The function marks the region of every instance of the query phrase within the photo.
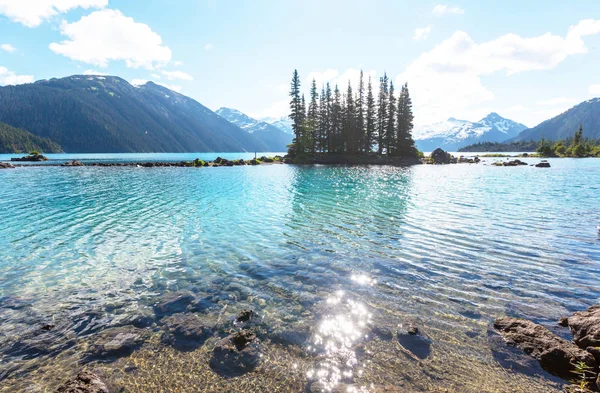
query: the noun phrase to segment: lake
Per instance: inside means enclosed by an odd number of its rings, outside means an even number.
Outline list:
[[[211,168],[35,167],[0,170],[0,352],[0,391],[42,392],[54,389],[86,364],[105,373],[112,384],[128,392],[181,391],[273,392],[328,391],[377,392],[392,385],[407,392],[441,387],[453,392],[560,391],[562,381],[544,372],[525,355],[507,350],[489,326],[494,319],[505,314],[532,319],[563,335],[556,322],[559,317],[600,302],[600,240],[596,226],[600,224],[600,159],[549,159],[552,168],[518,167],[493,167],[489,158],[476,165],[416,166],[407,168],[273,165]],[[257,331],[263,332],[259,366],[254,371],[230,379],[217,374],[208,365],[216,340],[235,329],[234,316],[246,308],[258,314]],[[157,305],[169,293],[193,294],[187,309],[215,331],[213,336],[195,350],[180,350],[164,342],[165,322],[156,316]],[[106,330],[133,324],[144,328],[144,342],[125,355],[91,360],[86,355]],[[119,154],[113,155],[60,155],[56,160],[70,159],[143,161],[214,159],[216,155]],[[418,342],[404,334],[410,325],[419,327]],[[254,154],[220,155],[226,158],[253,158]],[[540,159],[521,159],[536,164]]]

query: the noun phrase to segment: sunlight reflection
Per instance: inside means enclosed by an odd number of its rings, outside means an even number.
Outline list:
[[[371,314],[363,304],[346,298],[344,291],[338,291],[326,300],[327,305],[334,306],[333,313],[324,317],[318,326],[317,331],[312,340],[312,344],[308,349],[314,352],[322,353],[324,357],[314,368],[309,370],[306,375],[309,381],[317,382],[324,392],[329,392],[342,383],[352,383],[354,376],[362,374],[362,368],[354,370],[360,364],[354,347],[365,335],[366,328],[371,319]],[[369,392],[365,387],[348,386],[347,392]]]
[[[376,280],[364,274],[352,274],[351,276],[351,280],[356,283],[360,285],[367,285],[372,286],[376,284],[377,282]]]

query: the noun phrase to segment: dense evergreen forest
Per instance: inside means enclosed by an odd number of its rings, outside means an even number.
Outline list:
[[[37,151],[41,153],[59,153],[63,151],[60,145],[49,139],[36,136],[33,134],[24,130],[16,128],[4,123],[0,123],[0,153],[28,153],[33,151]]]
[[[466,146],[462,148],[458,149],[458,152],[535,152],[539,146],[540,143],[532,140],[530,141],[500,142],[481,142]]]
[[[543,157],[600,157],[600,141],[596,141],[589,139],[583,137],[583,126],[580,125],[579,129],[575,132],[573,137],[565,140],[559,140],[555,142],[548,141],[543,138],[537,150],[538,154]]]
[[[407,84],[401,86],[400,93],[396,96],[393,83],[386,74],[379,80],[379,89],[376,97],[371,78],[367,81],[366,88],[362,70],[359,78],[358,89],[355,93],[349,80],[346,92],[342,93],[337,85],[332,88],[329,83],[321,87],[319,94],[314,78],[310,87],[310,95],[307,103],[301,91],[301,84],[297,69],[292,76],[290,95],[291,99],[290,104],[292,125],[295,135],[294,141],[289,147],[288,156],[347,155],[367,155],[372,154],[402,157],[419,155],[411,134],[413,127],[413,119],[412,104]]]

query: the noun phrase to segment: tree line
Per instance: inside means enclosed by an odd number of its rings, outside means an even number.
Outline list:
[[[542,157],[600,157],[600,141],[594,141],[583,137],[583,128],[581,124],[579,128],[575,133],[573,137],[566,140],[567,141],[560,140],[553,143],[548,140],[542,139],[536,152]]]
[[[319,93],[314,78],[311,82],[308,105],[301,91],[300,79],[297,70],[293,71],[290,94],[290,117],[295,137],[293,142],[289,147],[288,153],[291,157],[298,155],[347,154],[356,155],[373,154],[395,156],[413,156],[418,154],[412,137],[413,121],[412,103],[407,84],[403,84],[397,98],[393,83],[386,74],[380,78],[377,96],[375,94],[370,75],[366,87],[361,69],[357,92],[354,92],[349,80],[346,92],[342,93],[337,85],[332,88],[329,82],[322,86]]]

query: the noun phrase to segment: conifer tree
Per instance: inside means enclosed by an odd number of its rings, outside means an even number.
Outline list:
[[[388,78],[385,72],[384,75],[380,80],[380,85],[378,103],[377,130],[378,154],[381,155],[385,144],[387,126],[388,122]]]
[[[364,147],[363,146],[364,151],[368,153],[371,152],[376,138],[376,107],[375,100],[373,94],[371,77],[369,77],[368,85],[367,89],[366,108],[366,131]]]
[[[317,141],[317,151],[322,152],[326,152],[326,143],[325,136],[327,132],[328,117],[327,112],[327,105],[325,92],[325,88],[322,86],[319,102],[318,124]]]
[[[358,88],[358,92],[355,103],[356,107],[355,141],[356,145],[356,151],[364,151],[365,141],[365,93],[363,76],[363,72],[361,69]]]
[[[387,155],[391,155],[394,149],[394,145],[396,137],[396,99],[394,95],[394,86],[392,81],[390,81],[389,89],[388,106],[388,115],[386,131],[385,136],[385,147]]]
[[[412,110],[412,101],[409,94],[408,85],[405,83],[402,87],[398,100],[397,121],[397,126],[396,155],[407,156],[416,154],[416,150],[412,136],[413,122],[414,118]]]
[[[356,147],[358,142],[356,138],[356,118],[354,98],[350,81],[348,81],[348,86],[346,95],[345,114],[345,122],[344,139],[343,143],[344,151],[349,153],[353,153],[357,151]]]
[[[308,107],[306,125],[306,131],[307,147],[310,152],[314,154],[316,150],[316,139],[318,123],[318,95],[315,78],[313,78],[310,91],[310,102]]]
[[[326,140],[327,152],[333,152],[333,142],[334,138],[333,133],[333,128],[334,121],[333,114],[334,102],[331,87],[328,81],[326,87],[326,104],[327,112],[326,135],[325,133]]]
[[[343,120],[342,101],[341,92],[336,84],[334,91],[333,103],[332,108],[332,116],[331,120],[332,122],[331,133],[330,137],[332,140],[332,152],[340,153],[341,148],[341,131]]]
[[[300,81],[299,76],[297,70],[294,70],[291,86],[290,95],[291,99],[290,104],[290,108],[291,112],[289,117],[292,121],[292,128],[294,132],[295,137],[294,142],[296,146],[296,151],[300,151],[302,150],[300,146],[302,134],[302,104],[300,96]]]

